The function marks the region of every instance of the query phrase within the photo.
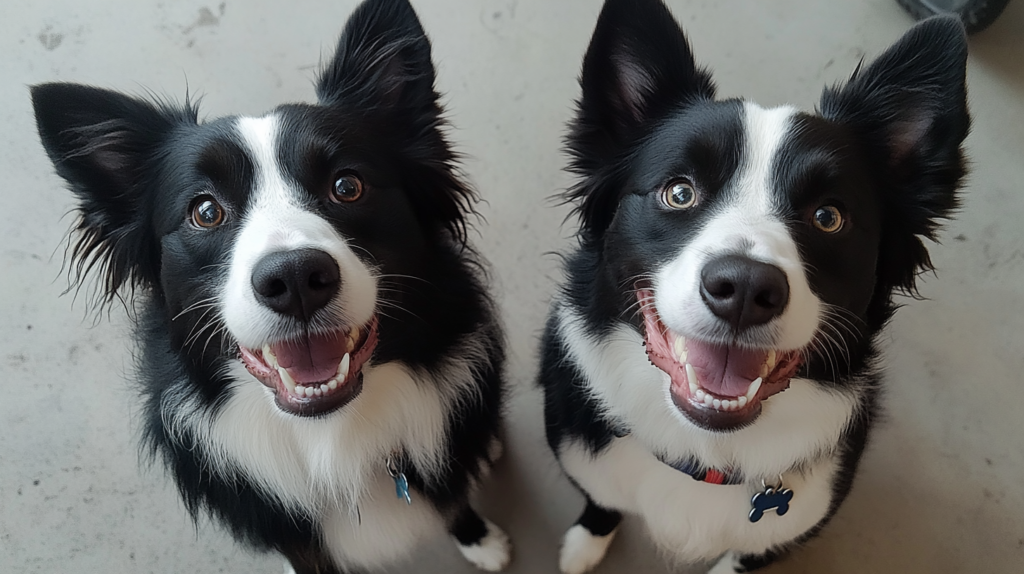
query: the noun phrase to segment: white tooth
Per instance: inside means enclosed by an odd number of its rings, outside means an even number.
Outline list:
[[[722,407],[722,401],[719,399],[714,399],[712,403],[714,407],[714,408],[719,409]]]
[[[338,386],[338,381],[334,379],[331,379],[327,385],[330,390],[335,390]]]
[[[688,353],[685,344],[685,337],[675,337],[674,349],[675,353],[678,358],[679,362],[684,363],[686,362]]]
[[[731,410],[731,402],[733,401],[727,400],[723,400],[722,402],[721,400],[721,405],[720,409],[724,411],[728,411]]]
[[[748,400],[746,396],[742,396],[738,398],[738,406],[739,408],[743,408],[747,404]]]
[[[268,365],[274,368],[278,368],[278,364],[276,356],[268,345],[264,345],[262,349],[263,356]]]
[[[320,389],[321,392],[325,394],[329,392],[330,388],[328,384],[321,384]]]
[[[295,394],[300,397],[304,396],[305,394],[305,388],[303,385],[299,384],[295,386]]]
[[[731,400],[730,402],[729,400],[730,406],[730,410],[736,410],[740,407],[739,406],[738,400]]]
[[[762,383],[763,379],[761,377],[757,377],[750,385],[745,395],[748,400],[753,400],[757,393]]]
[[[340,362],[339,367],[337,373],[339,380],[343,380],[348,373],[350,365],[350,354],[346,353]]]
[[[699,389],[698,385],[694,382],[692,381],[688,381],[689,387],[691,394],[695,394]]]
[[[319,397],[323,394],[322,390],[318,387],[312,389],[315,396]]]
[[[685,369],[688,381],[691,386],[695,385],[699,387],[699,380],[697,376],[693,367],[688,363],[685,364]]]
[[[760,378],[766,378],[769,372],[769,367],[767,363],[761,366],[759,374]]]
[[[706,406],[712,406],[715,400],[712,395],[708,394],[706,394],[703,401]]]
[[[768,354],[767,363],[768,371],[774,370],[776,363],[777,355],[775,350],[769,350]]]
[[[305,397],[310,397],[314,396],[315,392],[315,390],[311,387],[305,387],[304,393],[305,392]]]
[[[338,375],[336,379],[339,384],[343,384],[345,381],[347,377],[345,374],[340,374],[342,375]]]
[[[277,369],[280,377],[284,383],[289,392],[296,393],[296,384],[294,380],[291,376],[286,369],[279,367]]]
[[[695,398],[699,402],[703,402],[706,395],[706,393],[702,390],[698,388],[694,393]]]

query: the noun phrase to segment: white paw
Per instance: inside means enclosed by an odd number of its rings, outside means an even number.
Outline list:
[[[731,551],[724,554],[719,560],[708,572],[708,574],[735,574],[740,571],[740,566],[737,555]]]
[[[589,571],[598,565],[604,557],[610,544],[615,536],[617,529],[604,536],[596,536],[584,527],[579,525],[574,525],[565,534],[560,552],[559,563],[560,571],[565,574],[582,574]]]
[[[478,543],[470,545],[464,545],[458,544],[458,548],[464,557],[478,568],[485,571],[494,572],[501,571],[509,564],[511,557],[511,546],[508,536],[497,526],[485,519],[484,521],[487,527],[487,535]]]

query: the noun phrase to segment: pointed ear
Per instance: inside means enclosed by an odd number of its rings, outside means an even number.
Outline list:
[[[365,0],[352,14],[342,34],[332,61],[324,67],[318,79],[316,92],[321,103],[328,105],[341,103],[372,108],[418,110],[434,106],[437,98],[434,88],[435,72],[431,59],[431,46],[414,11],[407,0]]]
[[[154,285],[158,278],[159,257],[153,236],[144,232],[148,222],[148,207],[145,193],[155,157],[173,125],[178,121],[196,122],[194,110],[163,108],[111,91],[74,84],[55,83],[32,86],[31,92],[38,130],[44,147],[60,176],[66,180],[79,202],[78,237],[71,250],[71,266],[74,283],[80,284],[86,274],[98,265],[102,278],[102,301],[111,301],[122,286]]]
[[[643,133],[645,127],[673,110],[682,108],[690,103],[715,98],[715,88],[710,76],[705,70],[697,68],[685,35],[661,0],[606,0],[584,59],[580,82],[582,90],[575,119],[571,123],[566,145],[571,156],[570,170],[586,179],[567,193],[568,200],[576,202],[584,230],[601,235],[611,220],[619,197],[616,183],[601,175]]]
[[[581,78],[582,93],[576,122],[577,132],[608,131],[617,144],[627,142],[643,124],[688,101],[713,98],[715,89],[708,72],[697,68],[685,35],[661,0],[607,0],[601,12],[592,39],[584,60]]]
[[[466,242],[466,214],[471,212],[476,196],[459,176],[455,166],[457,159],[442,132],[445,122],[434,86],[435,71],[431,58],[431,46],[412,7],[407,0],[365,0],[351,16],[341,36],[333,59],[321,72],[316,86],[320,103],[326,106],[342,105],[359,113],[376,114],[375,119],[391,127],[393,151],[407,162],[402,170],[403,186],[421,218],[430,226],[443,226],[460,242]]]
[[[934,239],[940,220],[950,217],[958,205],[957,190],[966,171],[966,163],[961,145],[968,132],[970,122],[966,99],[967,40],[963,25],[957,17],[947,16],[928,19],[912,28],[896,43],[866,68],[855,72],[848,85],[826,89],[822,96],[821,113],[824,117],[849,126],[865,145],[872,160],[880,164],[887,223],[883,224],[884,241],[887,248],[879,264],[879,279],[893,288],[914,292],[916,274],[931,267],[930,258],[920,236]]]

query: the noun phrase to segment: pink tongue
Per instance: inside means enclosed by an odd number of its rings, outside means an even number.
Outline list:
[[[687,340],[687,360],[694,369],[699,379],[701,387],[717,395],[737,397],[745,394],[751,382],[759,376],[760,369],[767,357],[767,352],[714,345],[693,340]]]
[[[339,364],[347,349],[347,341],[343,333],[336,333],[329,335],[315,335],[303,340],[283,342],[270,346],[277,359],[279,366],[286,368],[294,380],[298,383],[322,382],[331,379],[336,375]]]

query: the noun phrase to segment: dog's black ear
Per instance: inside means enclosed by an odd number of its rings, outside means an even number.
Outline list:
[[[697,68],[685,35],[661,0],[607,0],[602,10],[584,60],[580,82],[582,89],[574,137],[585,137],[605,131],[619,143],[627,143],[641,125],[690,100],[713,98],[715,89],[708,72]]]
[[[885,208],[883,229],[885,250],[879,261],[879,280],[885,287],[915,293],[915,277],[920,271],[932,269],[930,259],[921,237],[934,239],[940,220],[948,218],[958,206],[957,190],[966,172],[966,163],[961,145],[968,132],[970,123],[966,99],[967,40],[963,25],[957,17],[933,17],[913,27],[894,45],[863,70],[858,70],[845,86],[826,89],[822,96],[821,113],[824,117],[849,126],[865,145],[883,175],[878,183],[882,189]]]
[[[112,300],[122,286],[154,285],[158,278],[159,256],[154,239],[143,231],[149,220],[146,189],[151,182],[147,171],[174,124],[179,121],[196,122],[195,112],[188,109],[175,110],[161,107],[115,92],[77,84],[54,83],[32,86],[31,93],[38,129],[44,147],[59,174],[77,197],[80,217],[77,227],[78,236],[71,249],[71,267],[74,282],[79,283],[97,265],[102,277],[101,300]]]
[[[642,133],[644,127],[674,109],[678,109],[693,101],[713,99],[716,91],[709,73],[696,66],[688,41],[668,9],[661,0],[607,0],[603,7],[583,63],[580,81],[582,93],[567,141],[572,160],[570,169],[584,177],[592,177],[610,164]],[[611,217],[616,197],[607,197],[585,183],[568,194],[571,200],[583,201],[579,209],[585,228],[600,231]]]
[[[434,90],[435,72],[431,59],[431,47],[414,10],[407,0],[367,0],[358,6],[349,19],[339,41],[333,58],[321,71],[317,84],[317,94],[321,103],[356,105],[366,108],[381,108],[414,112],[431,108],[436,105],[437,96]]]
[[[392,150],[407,163],[402,170],[403,184],[419,215],[431,225],[440,224],[462,242],[466,239],[466,213],[471,212],[476,196],[457,174],[455,167],[456,157],[442,132],[445,122],[434,86],[436,73],[431,59],[431,46],[413,9],[407,0],[365,0],[352,14],[341,36],[334,56],[321,72],[317,84],[317,95],[324,106],[341,106],[373,118],[374,122],[388,126],[385,136],[393,138]]]

